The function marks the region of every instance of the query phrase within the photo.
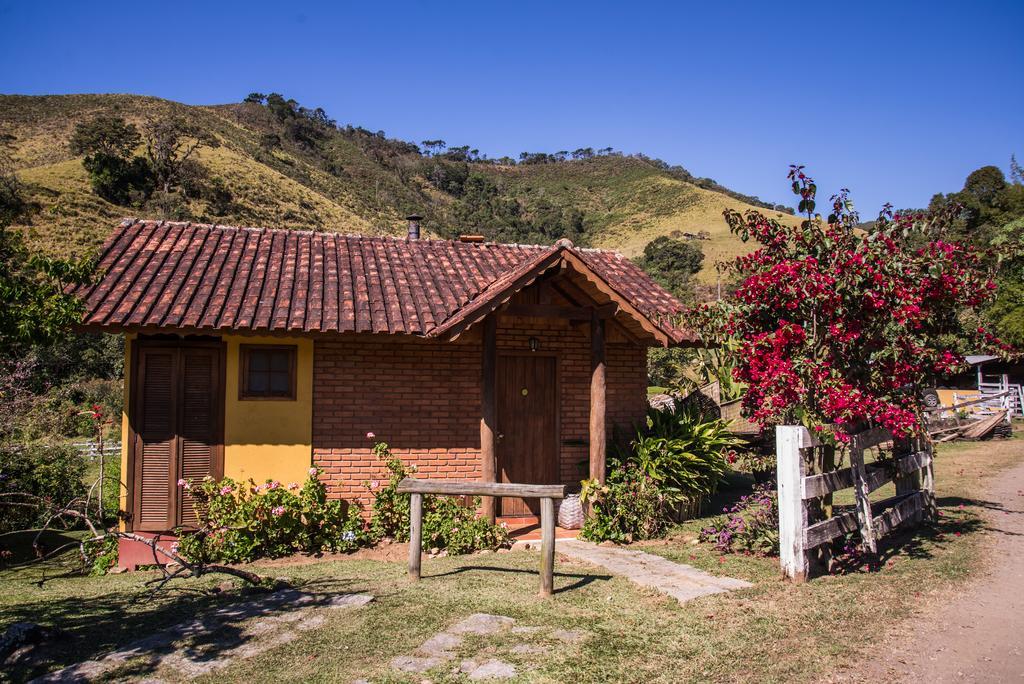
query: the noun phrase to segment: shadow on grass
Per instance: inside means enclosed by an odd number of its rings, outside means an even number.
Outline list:
[[[999,504],[955,497],[938,498],[940,516],[935,521],[925,521],[918,526],[904,526],[878,541],[878,553],[874,556],[859,551],[859,536],[849,541],[843,552],[833,558],[832,574],[875,573],[897,557],[919,560],[934,558],[936,550],[946,548],[957,538],[984,532],[993,532],[1005,534],[1017,534],[990,527],[983,518],[972,512],[959,510],[961,505],[965,507],[976,506],[993,510],[1004,510]],[[963,514],[958,516],[950,515],[955,511]]]
[[[539,582],[539,575],[536,571],[524,569],[473,565],[474,566],[462,566],[446,572],[422,576],[423,580],[457,575],[468,572],[474,572],[478,571],[536,575]],[[554,576],[556,581],[560,578],[576,578],[576,582],[554,589],[555,594],[562,593],[582,588],[596,581],[607,581],[612,579],[612,575],[562,573],[555,571]]]
[[[150,592],[137,587],[112,589],[110,593],[93,596],[45,595],[38,601],[0,607],[0,626],[22,621],[60,628],[68,637],[41,647],[29,658],[5,670],[1,679],[18,682],[85,661],[101,658],[109,652],[138,644],[140,659],[124,665],[118,671],[118,679],[150,674],[159,666],[160,656],[175,652],[191,660],[200,668],[204,662],[216,660],[226,650],[245,644],[251,637],[244,635],[240,624],[233,624],[230,610],[232,606],[270,595],[267,591],[253,588],[221,591],[172,585],[149,599]],[[347,579],[321,578],[296,584],[294,591],[317,595],[361,592],[364,588]],[[190,630],[185,644],[179,638],[166,643],[162,631],[205,616],[221,607],[229,610],[228,616],[216,620],[212,629]],[[255,617],[260,618],[291,609],[288,602],[269,606]]]

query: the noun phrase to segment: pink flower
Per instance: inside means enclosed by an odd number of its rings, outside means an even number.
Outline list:
[[[220,490],[220,494],[223,495],[227,495],[232,493],[233,491],[233,487],[229,485],[224,485]]]
[[[180,487],[184,487],[187,485],[187,481],[182,478],[177,481],[177,485]]]
[[[272,515],[276,517],[282,516],[285,512],[285,506],[275,506],[271,511]]]
[[[366,433],[366,438],[369,439],[374,439],[375,437],[375,433],[371,431],[370,431]]]
[[[291,490],[295,490],[299,488],[298,484],[294,482],[290,483],[289,482],[288,489]]]
[[[376,489],[379,485],[379,481],[375,480],[372,480],[370,484],[372,489]]]
[[[276,489],[280,487],[280,482],[279,482],[275,480],[267,483],[266,487],[267,491]]]
[[[316,467],[310,467],[308,471],[308,475],[311,477],[315,477],[317,475],[318,471]]]

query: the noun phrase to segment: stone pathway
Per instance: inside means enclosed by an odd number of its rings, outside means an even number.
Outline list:
[[[600,546],[580,540],[559,541],[556,546],[557,552],[572,558],[600,566],[615,574],[621,575],[636,584],[654,589],[675,598],[681,603],[702,596],[751,587],[749,582],[732,578],[715,576],[688,565],[676,563],[660,556],[644,552],[622,548]]]
[[[32,682],[78,682],[91,681],[112,672],[128,663],[138,664],[158,677],[160,669],[172,672],[179,678],[191,679],[224,667],[239,658],[248,658],[293,640],[302,632],[318,628],[327,621],[323,611],[358,607],[373,601],[373,596],[366,594],[343,594],[331,596],[317,596],[287,589],[254,600],[217,609],[199,618],[178,624],[132,643],[101,658],[77,664],[38,678]]]
[[[425,640],[412,654],[393,658],[390,663],[392,669],[400,672],[420,674],[454,660],[467,635],[491,636],[503,633],[511,633],[524,640],[509,648],[510,653],[521,658],[541,656],[548,652],[549,646],[542,643],[530,643],[538,638],[544,639],[545,629],[535,626],[515,626],[516,620],[506,616],[476,613]],[[492,656],[493,649],[484,647],[481,651],[452,667],[452,674],[464,674],[469,680],[508,679],[520,674],[515,665]],[[568,644],[580,643],[587,638],[588,633],[576,630],[555,630],[546,635],[551,639]],[[358,680],[352,684],[360,684],[366,680]]]

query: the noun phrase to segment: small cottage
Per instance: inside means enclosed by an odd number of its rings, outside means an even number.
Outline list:
[[[85,304],[84,328],[126,335],[122,471],[129,530],[158,534],[196,522],[188,493],[176,484],[179,478],[223,477],[301,483],[312,465],[319,468],[332,496],[369,504],[368,482],[385,476],[371,451],[373,433],[423,476],[528,483],[572,483],[604,473],[606,442],[614,426],[628,428],[646,413],[646,348],[694,343],[694,336],[679,326],[680,303],[629,260],[614,252],[579,248],[564,239],[553,246],[492,244],[473,238],[451,241],[421,239],[414,221],[406,238],[353,236],[324,232],[242,228],[127,219],[105,242],[96,283],[77,292]],[[535,501],[485,501],[484,513],[489,516],[532,516]]]

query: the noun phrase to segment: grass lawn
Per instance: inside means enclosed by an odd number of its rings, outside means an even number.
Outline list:
[[[475,611],[516,617],[519,625],[586,631],[589,636],[579,643],[554,642],[546,630],[528,638],[551,647],[542,655],[510,655],[513,634],[488,641],[488,653],[519,666],[521,680],[536,681],[816,681],[844,667],[923,601],[943,595],[980,567],[982,478],[1024,459],[1024,439],[940,447],[936,464],[938,498],[943,514],[939,524],[886,549],[881,570],[819,578],[799,586],[780,581],[775,558],[720,556],[708,544],[690,545],[693,533],[708,521],[695,520],[674,531],[670,539],[641,545],[645,550],[714,572],[752,581],[754,588],[695,600],[684,605],[588,566],[559,559],[556,568],[556,597],[545,601],[537,597],[537,553],[524,552],[424,560],[424,581],[414,585],[406,581],[404,564],[361,559],[268,566],[263,573],[288,578],[308,592],[370,592],[377,600],[366,608],[328,613],[328,622],[293,641],[208,676],[223,681],[355,681],[457,681],[450,664],[406,679],[389,670],[389,659],[410,653],[429,637]],[[156,599],[147,599],[142,587],[153,573],[51,579],[39,585],[42,569],[0,572],[0,626],[22,619],[59,626],[71,634],[54,649],[51,668],[104,654],[111,648],[238,598],[238,589],[215,594],[204,591],[224,580],[223,576],[185,582]],[[121,675],[149,676],[144,666],[128,664]],[[458,655],[472,655],[482,644],[469,639]],[[0,677],[22,679],[37,672],[0,672]]]

